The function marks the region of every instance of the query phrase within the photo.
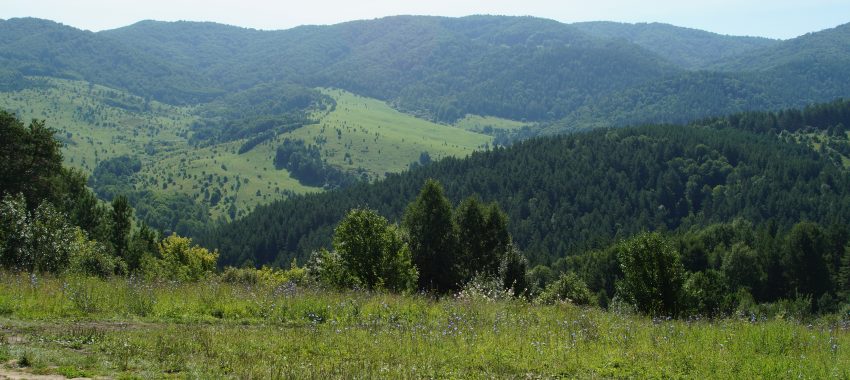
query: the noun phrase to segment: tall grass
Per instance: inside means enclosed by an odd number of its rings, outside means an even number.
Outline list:
[[[566,305],[538,306],[519,300],[489,300],[485,298],[449,298],[437,300],[422,295],[406,296],[352,292],[327,292],[285,284],[277,286],[232,284],[213,279],[195,284],[145,283],[130,279],[55,278],[3,273],[0,279],[0,325],[5,336],[0,354],[13,359],[26,355],[30,366],[26,371],[126,377],[257,378],[416,378],[566,377],[713,378],[850,378],[850,322],[835,316],[805,323],[778,319],[763,321],[747,319],[701,320],[663,320]]]

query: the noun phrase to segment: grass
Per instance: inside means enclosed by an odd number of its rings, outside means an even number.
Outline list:
[[[318,124],[305,127],[279,137],[278,141],[287,138],[295,138],[320,146],[324,158],[331,164],[351,171],[364,170],[373,178],[381,178],[388,172],[399,172],[409,167],[409,163],[418,161],[421,153],[426,151],[435,160],[448,156],[463,157],[490,144],[492,137],[446,125],[438,124],[397,111],[382,101],[363,97],[341,90],[325,89],[321,90],[336,100],[338,106],[331,112],[322,116]]]
[[[805,145],[818,152],[824,152],[838,158],[834,161],[845,169],[850,169],[850,158],[839,151],[830,147],[830,143],[847,146],[850,144],[850,132],[847,132],[845,136],[831,136],[825,131],[797,131],[787,136],[786,139]]]
[[[58,130],[57,136],[64,142],[63,152],[65,164],[81,169],[90,174],[100,161],[125,154],[137,156],[143,161],[142,171],[137,174],[137,188],[165,194],[174,193],[189,195],[200,202],[204,203],[202,183],[207,182],[208,191],[220,190],[225,200],[211,208],[211,218],[224,217],[233,203],[242,215],[257,205],[281,198],[283,190],[301,193],[318,190],[301,185],[284,171],[275,171],[270,158],[252,154],[240,155],[236,153],[243,140],[198,149],[188,143],[190,125],[198,119],[192,107],[177,107],[150,101],[146,109],[144,99],[122,91],[83,82],[51,78],[38,78],[46,85],[11,93],[0,93],[0,107],[16,113],[22,120],[45,119],[48,125]],[[147,146],[155,147],[154,151],[146,150]],[[240,186],[234,186],[238,177]]]
[[[334,166],[360,174],[365,173],[372,179],[381,178],[388,172],[401,172],[426,150],[434,160],[451,155],[461,157],[490,144],[492,137],[451,126],[437,124],[396,111],[383,102],[338,90],[322,90],[336,99],[338,105],[334,111],[318,115],[319,123],[301,128],[259,145],[245,154],[236,154],[246,139],[200,148],[189,145],[190,127],[198,118],[193,107],[176,107],[144,99],[122,91],[78,81],[50,78],[35,78],[43,82],[44,86],[13,92],[0,93],[0,108],[14,112],[23,120],[46,119],[48,125],[58,130],[58,136],[65,144],[63,151],[66,164],[91,173],[100,161],[125,154],[134,155],[142,159],[142,170],[137,175],[136,188],[166,194],[186,194],[201,203],[207,202],[203,192],[220,191],[223,201],[211,207],[211,218],[227,217],[231,206],[235,207],[237,216],[244,215],[257,205],[283,198],[291,193],[300,194],[322,189],[302,185],[285,170],[275,170],[273,163],[276,148],[284,138],[302,139],[309,144],[319,144],[324,158]]]
[[[213,279],[198,284],[144,283],[118,278],[106,280],[67,277],[38,278],[17,274],[3,274],[0,284],[0,334],[5,336],[0,347],[10,358],[29,357],[29,372],[129,378],[356,378],[551,378],[555,377],[718,378],[850,378],[850,322],[835,317],[804,323],[785,320],[756,321],[732,319],[712,321],[659,320],[567,305],[538,306],[519,300],[456,299],[355,292],[336,293],[289,285],[275,287],[228,284]]]
[[[491,133],[496,130],[509,130],[520,129],[526,126],[530,126],[530,124],[512,120],[489,116],[467,115],[462,119],[458,120],[454,125],[460,128],[471,131],[481,133]]]
[[[90,173],[101,160],[125,154],[138,154],[144,159],[144,144],[151,142],[164,146],[186,141],[180,136],[187,132],[187,127],[194,119],[191,115],[191,109],[170,106],[151,101],[148,110],[144,110],[144,99],[116,90],[84,82],[49,78],[37,78],[45,85],[16,92],[0,93],[0,108],[16,113],[21,120],[46,119],[48,126],[58,130],[57,137],[64,142],[63,154],[67,165],[79,168]]]

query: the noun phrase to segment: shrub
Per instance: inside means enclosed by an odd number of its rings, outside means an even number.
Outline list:
[[[683,287],[687,305],[690,313],[713,317],[723,314],[729,309],[730,301],[728,300],[731,296],[724,277],[722,273],[716,270],[710,269],[705,271],[690,274],[685,282]]]
[[[148,255],[142,257],[140,266],[145,277],[182,281],[196,281],[205,277],[214,271],[218,254],[217,250],[212,252],[197,245],[192,245],[191,239],[173,234],[161,242],[158,247],[159,259]]]
[[[678,314],[681,304],[682,285],[684,280],[684,268],[680,261],[679,255],[659,233],[642,233],[617,245],[617,256],[623,271],[624,276],[618,287],[618,292],[624,301],[631,303],[636,306],[637,310],[643,313],[657,316],[661,315],[674,316]]]
[[[527,269],[527,261],[520,251],[510,244],[506,253],[502,260],[500,267],[500,275],[502,279],[504,289],[509,289],[515,297],[527,294],[529,289],[526,277]]]
[[[478,300],[492,302],[508,299],[512,297],[512,291],[504,289],[503,282],[499,277],[485,274],[482,273],[474,277],[468,282],[464,286],[456,295],[456,299],[473,302]]]
[[[76,229],[75,234],[75,238],[72,244],[72,255],[70,259],[69,271],[80,274],[102,277],[106,277],[112,275],[115,271],[118,264],[118,259],[109,254],[105,246],[98,242],[88,239],[84,232],[80,229]]]
[[[247,285],[261,285],[275,287],[285,284],[290,283],[298,285],[306,285],[308,282],[308,272],[306,268],[298,266],[294,259],[289,270],[285,270],[264,266],[259,269],[251,268],[239,268],[229,267],[225,268],[221,274],[221,281],[228,283],[233,283]]]
[[[333,240],[333,246],[339,257],[343,270],[347,271],[360,284],[369,289],[385,289],[398,292],[409,291],[415,289],[417,278],[417,271],[413,265],[410,251],[401,237],[398,227],[390,224],[386,219],[375,212],[367,209],[354,209],[349,212],[336,229]]]
[[[5,196],[0,203],[0,264],[8,268],[29,271],[48,272],[57,273],[66,269],[72,252],[72,243],[76,237],[75,229],[68,224],[66,216],[57,210],[48,202],[41,203],[32,213],[26,211],[26,202],[21,194],[14,196]]]
[[[225,267],[220,276],[222,282],[234,284],[249,285],[256,285],[260,282],[259,279],[258,270],[254,268],[245,268]]]
[[[572,272],[565,273],[557,280],[548,285],[536,300],[538,303],[547,304],[553,304],[559,302],[567,302],[579,305],[589,305],[594,298],[584,281]]]
[[[310,261],[308,263],[308,272],[315,281],[323,287],[327,288],[336,289],[354,288],[360,286],[359,280],[353,276],[351,272],[346,269],[342,259],[339,254],[324,249],[320,249],[312,254]]]

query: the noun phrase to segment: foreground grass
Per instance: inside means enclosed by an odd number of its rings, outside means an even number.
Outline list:
[[[350,378],[354,377],[401,378],[577,377],[700,378],[850,378],[850,333],[847,321],[825,319],[807,324],[781,320],[662,321],[564,305],[539,307],[522,301],[488,301],[484,299],[446,299],[437,301],[423,296],[400,296],[381,294],[320,292],[289,285],[274,287],[236,285],[210,281],[198,284],[147,284],[123,279],[45,278],[3,274],[0,284],[0,363],[27,363],[27,373],[52,373],[73,376],[223,378]]]

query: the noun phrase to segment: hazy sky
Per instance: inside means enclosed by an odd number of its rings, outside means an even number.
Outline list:
[[[209,21],[260,29],[285,29],[304,24],[330,24],[359,19],[367,19],[400,14],[459,16],[474,14],[529,15],[569,22],[605,20],[627,22],[662,22],[725,34],[762,36],[776,38],[788,38],[850,22],[850,0],[648,0],[638,1],[616,0],[520,0],[516,1],[496,0],[435,0],[415,1],[393,0],[325,0],[275,1],[241,0],[231,1],[213,0],[0,0],[0,19],[28,16],[49,19],[79,28],[96,31],[124,26],[146,19],[169,21],[180,20]]]

